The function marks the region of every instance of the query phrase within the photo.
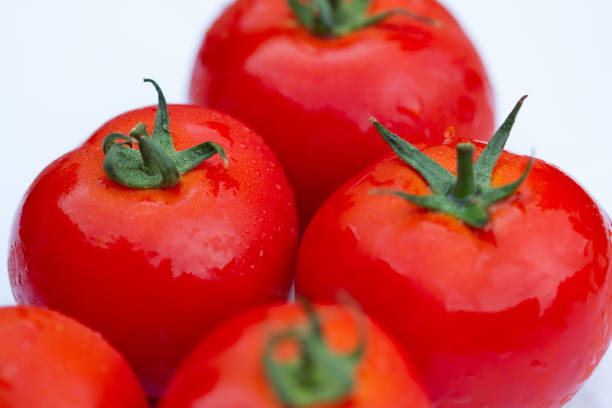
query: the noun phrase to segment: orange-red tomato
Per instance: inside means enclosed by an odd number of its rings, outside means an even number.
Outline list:
[[[27,307],[0,307],[0,408],[144,408],[149,407],[136,377],[121,355],[116,351],[98,334],[75,321],[56,312],[43,309]]]
[[[243,408],[284,407],[266,373],[263,361],[267,343],[272,336],[292,328],[308,330],[309,319],[301,308],[295,305],[280,305],[256,309],[227,322],[204,338],[194,351],[181,366],[160,404],[159,408]],[[323,339],[330,351],[337,356],[350,353],[357,347],[362,335],[365,347],[363,355],[354,372],[354,382],[352,390],[337,402],[318,403],[306,406],[316,408],[376,408],[431,408],[409,365],[392,340],[365,316],[356,317],[344,308],[336,306],[316,306],[315,311],[321,323]],[[296,344],[288,343],[279,347],[280,358],[291,360],[300,351]]]
[[[442,25],[435,26],[404,15],[394,15],[374,25],[332,38],[320,38],[299,25],[286,0],[239,0],[229,7],[208,32],[197,57],[192,77],[190,98],[192,102],[226,112],[247,123],[267,141],[278,156],[296,192],[299,218],[303,228],[325,198],[350,177],[387,152],[387,148],[368,122],[369,116],[375,116],[392,130],[415,143],[438,143],[443,141],[445,128],[452,124],[461,138],[488,140],[494,125],[492,92],[485,70],[473,45],[447,10],[435,0],[374,0],[368,8],[367,16],[400,8],[434,19]]]

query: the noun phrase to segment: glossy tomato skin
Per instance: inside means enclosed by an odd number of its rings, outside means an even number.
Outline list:
[[[388,152],[387,147],[370,124],[369,118],[374,116],[397,134],[404,135],[413,143],[438,143],[443,140],[446,126],[454,126],[459,137],[488,140],[493,132],[493,97],[487,75],[476,51],[453,17],[434,0],[373,0],[371,14],[400,7],[436,19],[443,25],[434,27],[403,16],[395,16],[373,26],[336,39],[317,38],[298,25],[285,0],[239,0],[226,10],[208,32],[196,60],[191,85],[190,98],[192,102],[230,113],[256,130],[276,152],[296,192],[299,218],[303,228],[325,198],[344,182],[373,161]]]
[[[203,339],[181,366],[160,404],[159,408],[283,408],[270,385],[262,364],[263,351],[266,343],[270,337],[289,328],[309,324],[302,307],[287,304],[264,307],[250,311],[226,323]],[[323,323],[324,338],[332,351],[339,353],[352,352],[358,343],[358,331],[356,324],[364,324],[366,337],[366,351],[356,374],[354,393],[346,400],[339,404],[316,405],[316,407],[391,408],[427,408],[432,407],[416,380],[410,365],[391,339],[365,316],[363,322],[356,322],[354,314],[341,307],[319,305],[314,309]]]
[[[136,377],[123,357],[115,350],[97,333],[75,321],[56,312],[33,307],[0,307],[0,407],[8,408],[148,408],[144,394]]]
[[[51,307],[74,317],[101,332],[126,356],[141,378],[149,395],[157,395],[179,361],[206,330],[233,314],[257,305],[286,298],[291,285],[297,242],[297,219],[292,191],[273,153],[254,132],[226,115],[198,107],[172,105],[170,109],[170,127],[176,148],[182,150],[208,140],[216,142],[226,149],[230,165],[225,169],[217,155],[183,176],[179,186],[167,189],[132,190],[110,181],[103,171],[102,139],[111,132],[129,133],[136,123],[143,122],[152,130],[156,108],[150,107],[128,112],[108,122],[80,147],[57,160],[44,170],[29,189],[17,214],[12,234],[9,258],[9,273],[14,296],[19,303]]]
[[[400,198],[369,194],[372,189],[398,190],[417,195],[429,194],[424,180],[398,158],[390,157],[380,161],[335,192],[319,211],[306,231],[298,257],[296,284],[297,292],[316,300],[331,299],[340,288],[349,292],[371,316],[398,338],[414,361],[436,407],[453,408],[559,408],[574,395],[601,359],[610,341],[611,287],[611,252],[609,219],[582,188],[557,168],[537,160],[527,180],[513,196],[492,206],[490,221],[483,230],[472,229],[452,217],[419,208]],[[528,158],[503,153],[493,174],[493,185],[502,185],[519,178],[527,163]],[[451,171],[455,172],[455,150],[453,144],[428,148],[423,151]]]

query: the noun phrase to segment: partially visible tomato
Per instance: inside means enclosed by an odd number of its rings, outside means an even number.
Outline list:
[[[0,307],[0,407],[5,408],[144,408],[148,406],[138,380],[122,356],[116,351],[98,334],[75,321],[56,312],[43,309],[27,307]]]
[[[435,20],[437,24],[397,13],[366,27],[347,27],[339,22],[343,13],[334,13],[329,34],[313,28],[314,33],[301,25],[285,0],[239,0],[227,9],[207,33],[196,60],[190,90],[190,101],[231,114],[256,130],[276,152],[296,192],[299,218],[303,228],[325,198],[350,177],[388,151],[367,120],[373,115],[395,132],[415,143],[439,143],[443,141],[446,127],[452,124],[460,138],[488,140],[494,125],[492,92],[486,72],[474,47],[459,25],[444,7],[434,0],[301,1],[310,6],[326,2],[339,9],[351,4],[359,9],[351,19],[359,26],[365,18],[401,8]]]
[[[346,309],[336,306],[318,306],[305,312],[296,305],[280,305],[259,308],[227,322],[204,339],[181,366],[158,408],[217,408],[346,407],[431,408],[408,363],[392,341],[365,316],[353,314]]]
[[[149,394],[158,395],[177,364],[206,330],[232,315],[260,304],[286,299],[291,285],[297,241],[297,221],[292,191],[275,156],[259,136],[242,124],[226,115],[198,107],[174,105],[168,107],[171,137],[164,134],[168,121],[163,98],[160,92],[160,108],[147,107],[122,114],[102,126],[83,145],[52,163],[38,177],[29,189],[17,214],[11,238],[9,261],[10,280],[15,297],[20,304],[48,306],[74,317],[100,332],[125,355],[141,378]],[[178,150],[190,149],[188,153],[165,154],[182,170],[189,169],[193,156],[211,157],[223,145],[229,162],[226,169],[216,155],[176,179],[176,169],[154,162],[144,167],[139,151],[118,143],[140,144],[143,153],[156,157],[171,148],[172,138]],[[103,162],[112,177],[136,184],[178,184],[174,187],[141,189],[132,189],[111,181],[103,169]],[[130,132],[140,121],[154,131],[153,139],[146,136],[142,124]],[[105,162],[103,139],[108,154]]]
[[[395,136],[385,134],[403,158],[409,157],[410,166],[395,155],[384,158],[337,190],[318,212],[306,232],[299,252],[296,281],[296,292],[318,301],[333,300],[338,290],[348,291],[372,317],[398,338],[414,361],[435,406],[443,408],[558,408],[565,404],[578,390],[599,362],[610,342],[612,309],[612,252],[610,220],[584,189],[558,168],[536,159],[530,173],[520,186],[514,182],[526,176],[529,158],[501,151],[514,120],[512,115],[483,153],[484,144],[476,144],[475,154],[479,159],[470,180],[471,157],[466,161],[469,145],[457,143],[430,147],[419,153]],[[463,177],[466,195],[460,197],[459,181],[454,178],[458,166]],[[500,201],[479,210],[492,194]],[[435,211],[424,208],[414,202],[446,208]],[[512,183],[505,191],[490,188],[498,187]],[[463,158],[458,165],[456,147]],[[502,153],[495,166],[496,153]]]

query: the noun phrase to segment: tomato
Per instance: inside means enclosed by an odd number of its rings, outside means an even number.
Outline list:
[[[435,406],[447,408],[541,408],[560,407],[574,395],[599,362],[610,341],[610,319],[612,311],[610,221],[586,191],[562,171],[540,160],[534,160],[529,174],[529,158],[501,151],[514,119],[510,117],[487,148],[488,160],[482,161],[484,144],[476,143],[475,153],[480,159],[472,169],[468,145],[459,142],[429,147],[421,154],[374,122],[402,157],[412,157],[410,167],[394,154],[379,161],[337,190],[316,215],[304,236],[298,257],[296,291],[315,300],[332,299],[340,288],[350,293],[370,315],[398,338],[416,365]],[[455,171],[456,165],[464,176],[472,172],[473,192],[463,199],[445,196],[448,191],[456,191],[460,176],[452,189],[440,188],[439,181]],[[415,202],[432,205],[447,198],[465,212],[457,215],[423,208]],[[487,195],[500,193],[500,200],[480,212],[467,213],[470,204],[479,205]],[[492,173],[492,186],[511,185],[503,191],[491,189],[482,163],[495,164],[495,152],[501,154]],[[425,163],[426,172],[415,171]],[[443,193],[433,194],[434,186]],[[460,162],[456,164],[458,146]]]
[[[98,334],[75,321],[56,312],[38,308],[18,307],[2,307],[0,311],[0,406],[4,408],[64,408],[68,407],[83,408],[144,408],[148,406],[138,380],[122,356],[116,351]]]
[[[191,83],[190,98],[192,102],[231,114],[256,130],[276,152],[295,190],[301,226],[304,227],[325,198],[350,177],[388,151],[367,120],[374,115],[394,131],[419,144],[443,142],[447,125],[453,125],[459,137],[474,139],[488,139],[493,130],[492,91],[484,68],[475,49],[454,18],[436,1],[411,0],[339,1],[331,2],[341,7],[350,4],[361,5],[370,16],[401,8],[435,20],[435,24],[397,13],[367,27],[348,30],[341,26],[337,35],[317,36],[300,25],[286,0],[239,0],[226,10],[207,33],[196,60]]]
[[[74,317],[100,332],[125,355],[137,372],[150,395],[157,395],[181,358],[209,328],[233,314],[259,304],[286,299],[291,285],[297,242],[297,222],[293,193],[273,153],[253,131],[226,115],[194,106],[169,105],[170,135],[162,136],[167,124],[166,105],[160,90],[160,110],[152,106],[127,112],[106,123],[78,148],[55,161],[42,172],[30,187],[16,216],[10,244],[9,269],[13,294],[19,303],[53,308]],[[208,157],[224,148],[229,161],[227,169],[216,155],[176,179],[176,169],[156,160],[172,147],[172,136],[177,149],[191,149],[174,157],[180,173],[194,164],[189,161],[196,156]],[[177,184],[173,187],[132,189],[111,181],[110,176],[127,184]],[[145,163],[138,152],[121,143],[138,144],[150,163]],[[146,131],[138,121],[155,130],[152,138],[146,137]]]
[[[363,315],[356,317],[345,308],[337,306],[307,307],[308,316],[297,305],[273,305],[251,311],[226,323],[204,339],[181,366],[160,404],[159,408],[206,408],[239,407],[243,408],[286,407],[396,407],[427,408],[431,406],[413,374],[411,367],[392,341],[375,325]]]

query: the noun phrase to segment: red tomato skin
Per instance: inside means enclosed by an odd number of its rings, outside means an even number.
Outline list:
[[[599,362],[610,342],[610,316],[612,312],[610,230],[608,217],[580,186],[557,168],[537,160],[527,180],[513,196],[491,207],[492,219],[483,230],[472,229],[452,217],[418,208],[401,198],[368,194],[373,189],[399,190],[418,195],[429,194],[424,180],[398,158],[390,156],[380,161],[336,191],[315,216],[304,237],[299,251],[296,280],[296,292],[315,300],[332,299],[340,288],[348,291],[372,317],[398,338],[415,364],[436,407],[451,408],[559,408],[574,395]],[[517,179],[527,164],[528,158],[503,153],[494,172],[493,185],[501,185]],[[455,149],[452,145],[427,148],[424,152],[451,171],[455,171]]]
[[[208,32],[196,60],[191,83],[190,98],[192,102],[226,112],[243,121],[262,135],[278,156],[296,193],[299,218],[303,228],[325,198],[343,183],[367,165],[388,152],[387,147],[370,123],[369,118],[373,116],[397,134],[405,135],[415,144],[442,143],[447,126],[455,126],[457,136],[470,139],[489,140],[494,129],[493,97],[487,74],[475,49],[454,18],[434,0],[374,0],[371,13],[400,7],[438,20],[443,26],[436,28],[403,16],[395,16],[373,26],[336,39],[317,38],[298,25],[285,0],[239,0],[226,10]]]
[[[77,322],[54,311],[28,307],[2,307],[0,311],[0,408],[148,408],[144,394],[136,377],[123,357],[98,334]]]
[[[233,314],[260,304],[286,299],[291,284],[297,245],[297,219],[292,191],[273,153],[253,131],[226,115],[199,107],[170,105],[170,128],[178,151],[209,140],[224,146],[230,164],[225,170],[217,155],[183,176],[179,185],[170,189],[132,190],[111,182],[103,171],[102,139],[111,132],[128,133],[136,123],[143,122],[152,130],[156,107],[148,107],[123,114],[105,124],[80,147],[54,162],[43,171],[29,189],[17,214],[12,234],[9,258],[10,280],[15,298],[21,304],[46,306],[75,317],[100,332],[125,355],[140,377],[149,395],[157,396],[180,360],[206,330]]]
[[[184,362],[169,386],[166,394],[158,408],[283,408],[269,384],[262,365],[262,353],[268,338],[290,327],[308,324],[303,309],[293,304],[264,306],[248,312],[226,323],[204,338]],[[411,366],[392,340],[364,316],[367,342],[365,355],[357,371],[354,394],[345,401],[337,404],[316,405],[312,408],[431,408],[430,404],[417,381]],[[324,337],[332,349],[340,353],[352,351],[358,342],[355,316],[339,306],[319,305],[315,310],[323,323]]]

